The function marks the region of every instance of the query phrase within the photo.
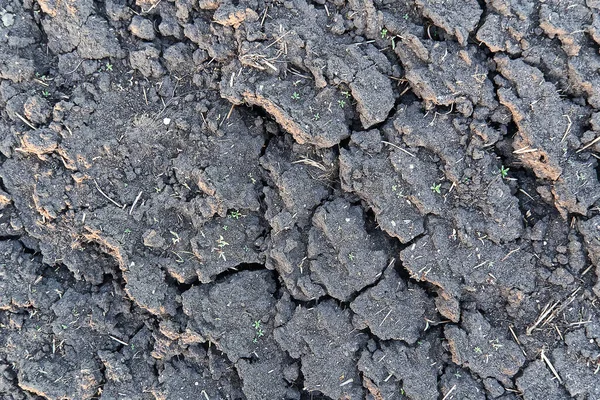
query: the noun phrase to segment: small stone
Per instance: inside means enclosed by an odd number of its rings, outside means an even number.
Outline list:
[[[160,248],[164,247],[166,243],[164,238],[163,238],[154,230],[147,230],[143,235],[143,242],[145,246],[155,248]]]
[[[52,115],[52,109],[46,100],[36,95],[30,97],[25,101],[24,106],[24,111],[25,117],[35,124],[45,124],[49,120]]]
[[[169,118],[164,118],[163,122],[165,125],[169,125],[171,121],[171,119]]]
[[[560,285],[558,286],[566,287],[574,282],[574,278],[572,274],[563,268],[558,268],[553,271],[549,279],[549,282],[555,285]]]
[[[52,153],[58,146],[58,135],[53,131],[49,129],[38,129],[38,130],[25,133],[21,139],[21,151],[26,153],[35,154],[41,157],[46,154]]]
[[[152,40],[155,38],[155,34],[153,25],[151,21],[147,19],[143,18],[139,16],[135,16],[132,20],[131,24],[129,25],[129,29],[133,35],[141,39],[148,40]]]
[[[6,13],[1,16],[2,22],[5,27],[9,27],[13,25],[14,23],[14,14],[8,13]]]

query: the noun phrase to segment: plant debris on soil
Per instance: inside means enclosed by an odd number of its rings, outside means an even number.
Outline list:
[[[60,0],[0,0],[0,400],[21,400],[406,399],[599,400],[600,391],[600,0]]]

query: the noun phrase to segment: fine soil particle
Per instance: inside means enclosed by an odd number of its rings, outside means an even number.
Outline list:
[[[338,0],[244,0],[28,1],[0,0],[0,398],[4,400],[391,399],[599,399],[600,293],[600,55],[600,2],[596,0],[543,0],[412,0],[401,2]]]

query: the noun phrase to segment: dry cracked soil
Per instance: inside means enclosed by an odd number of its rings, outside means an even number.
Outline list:
[[[19,400],[409,399],[600,400],[600,21],[599,0],[0,0],[0,400]]]

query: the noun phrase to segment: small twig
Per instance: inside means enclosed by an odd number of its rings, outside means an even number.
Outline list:
[[[599,136],[593,140],[589,143],[580,149],[575,152],[578,153],[592,146],[599,141],[600,141],[600,136]]]
[[[15,115],[23,122],[27,125],[34,130],[38,130],[37,129],[34,125],[21,115],[17,112],[15,112]]]
[[[224,117],[219,125],[219,129],[224,124],[226,120],[228,120],[231,115],[232,112],[235,106],[236,105],[232,104],[230,109],[225,119]]]
[[[520,248],[516,248],[516,249],[510,251],[501,261],[502,262],[504,261],[514,253],[520,250]]]
[[[122,206],[117,202],[111,198],[105,193],[102,190],[99,186],[96,180],[94,178],[94,182],[98,191],[108,200],[118,207],[118,208],[122,208]]]
[[[129,214],[130,216],[133,212],[134,208],[141,197],[142,193],[142,191],[141,190],[135,199],[133,203],[129,212]]]
[[[381,327],[383,324],[387,319],[391,313],[392,313],[393,309],[390,309],[390,310],[383,319],[379,325]]]
[[[341,387],[345,386],[353,382],[353,379],[351,378],[338,385]]]
[[[43,81],[39,79],[34,79],[34,81],[35,81],[42,85],[46,87],[49,87],[49,85]]]
[[[128,346],[129,344],[111,335],[109,335],[110,338],[123,345]]]
[[[233,103],[227,115],[226,119],[227,121],[230,117],[232,113],[235,106]]]
[[[515,341],[521,350],[525,357],[527,357],[527,353],[525,351],[521,346],[521,344],[518,338],[511,325],[509,325],[509,329]]]
[[[267,15],[268,7],[268,5],[266,5],[261,21],[261,27],[264,26],[264,22]]]
[[[542,312],[534,323],[534,324],[527,328],[526,331],[527,336],[530,336],[533,331],[552,311],[552,310],[561,302],[557,301],[551,307],[549,302],[544,308]]]
[[[519,189],[519,191],[526,195],[529,198],[533,201],[535,201],[535,199],[524,190],[523,189]]]
[[[159,0],[147,10],[143,10],[142,8],[142,13],[147,13],[149,12],[161,3],[162,0]]]
[[[82,59],[73,70],[67,73],[67,75],[70,74],[72,74],[77,71],[77,70],[81,65],[83,61]]]
[[[442,399],[442,400],[446,400],[450,395],[456,388],[456,385],[453,385],[453,386],[446,394]]]
[[[416,158],[416,155],[415,155],[404,149],[392,143],[386,141],[382,141],[380,142],[391,146],[399,150],[400,150],[409,155]]]
[[[513,151],[513,154],[522,154],[534,152],[538,151],[538,149],[537,148],[533,149],[530,148],[530,146],[526,146],[526,147]]]
[[[264,48],[264,50],[268,49],[269,48],[277,43],[282,39],[289,34],[293,32],[294,31],[290,30],[284,33],[284,34],[280,36],[273,42]]]
[[[301,159],[293,162],[291,163],[294,164],[300,164],[300,163],[312,166],[321,170],[325,172],[327,172],[327,171],[326,167],[319,163],[315,161],[305,157]]]
[[[585,276],[593,267],[593,265],[591,265],[583,271],[581,275],[581,277]]]
[[[542,348],[541,354],[541,358],[547,365],[551,371],[557,379],[561,384],[563,383],[561,378],[549,359],[548,359],[544,353],[544,351]]]
[[[563,340],[564,342],[564,338],[561,332],[556,324],[555,323],[554,327],[558,334],[562,341]]]

